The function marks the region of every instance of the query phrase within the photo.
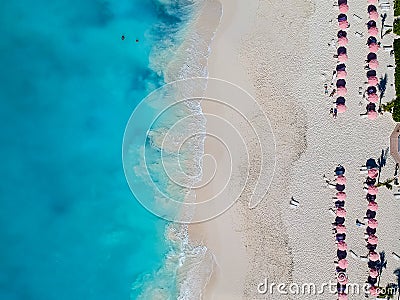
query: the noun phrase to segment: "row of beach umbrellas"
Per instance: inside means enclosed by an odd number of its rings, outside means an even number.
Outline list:
[[[372,4],[369,4],[367,11],[369,15],[369,20],[366,25],[368,30],[369,38],[368,36],[367,44],[369,51],[366,61],[368,65],[367,78],[368,87],[366,92],[368,103],[366,107],[366,112],[368,119],[373,120],[377,118],[378,114],[376,110],[376,104],[379,99],[376,87],[380,83],[377,77],[376,70],[379,65],[376,54],[380,47],[379,43],[376,37],[379,31],[377,27],[376,21],[379,17],[376,6]],[[371,3],[376,3],[376,1],[368,1]]]
[[[377,283],[379,274],[379,270],[378,266],[380,262],[380,258],[379,254],[375,251],[377,247],[378,242],[378,238],[376,235],[376,231],[378,226],[378,222],[376,219],[376,214],[378,209],[378,205],[376,201],[376,197],[378,193],[378,189],[376,185],[377,178],[379,174],[379,169],[377,164],[374,159],[369,159],[366,164],[368,172],[368,175],[365,182],[366,198],[368,202],[367,210],[365,219],[369,220],[368,221],[366,231],[366,246],[368,250],[368,259],[369,275],[367,281],[370,285],[369,293],[373,296],[378,296]]]
[[[333,223],[336,236],[337,254],[337,267],[336,265],[338,299],[348,299],[348,295],[346,293],[346,289],[348,281],[346,273],[349,263],[347,259],[347,253],[348,247],[346,241],[346,235],[347,229],[345,225],[345,219],[347,212],[345,208],[345,201],[347,196],[345,191],[345,187],[347,180],[345,176],[345,168],[339,164],[334,171],[335,175],[336,192],[335,201],[336,215],[335,222]]]
[[[347,76],[346,67],[345,63],[348,59],[346,46],[348,42],[347,33],[345,30],[349,27],[348,19],[346,14],[344,14],[348,12],[349,7],[346,0],[338,0],[339,11],[340,13],[338,16],[338,25],[340,29],[337,34],[338,41],[337,55],[338,63],[336,67],[336,74],[337,78],[336,85],[336,92],[338,96],[335,102],[336,106],[337,113],[344,113],[347,109],[346,104],[345,106],[346,100],[344,97],[347,93],[346,83],[345,79]]]

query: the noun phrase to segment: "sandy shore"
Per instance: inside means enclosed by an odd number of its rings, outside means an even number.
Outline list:
[[[361,118],[366,103],[358,93],[365,80],[364,60],[367,53],[366,40],[367,0],[349,0],[349,16],[356,14],[362,17],[361,21],[350,18],[348,54],[347,105],[349,110],[335,120],[328,114],[333,101],[323,94],[323,83],[329,83],[336,61],[332,58],[336,48],[328,46],[338,30],[335,18],[339,12],[331,1],[287,0],[283,6],[281,1],[258,1],[221,0],[223,7],[223,18],[211,47],[212,51],[208,62],[209,76],[227,80],[239,85],[253,95],[268,116],[275,134],[277,166],[272,184],[265,199],[255,209],[249,209],[247,205],[252,190],[246,189],[236,204],[224,214],[210,221],[188,227],[192,241],[204,243],[213,254],[215,263],[213,275],[203,295],[203,299],[310,299],[310,295],[259,294],[257,286],[266,279],[270,282],[291,284],[313,283],[318,285],[335,280],[334,263],[336,250],[331,229],[333,218],[328,210],[332,205],[333,190],[326,188],[322,176],[332,177],[333,168],[339,163],[346,167],[348,180],[346,188],[349,198],[346,204],[347,209],[348,243],[351,249],[361,255],[366,255],[362,229],[355,227],[355,220],[364,216],[367,205],[362,188],[365,175],[359,174],[359,168],[370,157],[378,158],[382,149],[389,147],[389,137],[394,126],[390,115],[386,114],[373,121]],[[393,270],[400,267],[400,263],[391,257],[392,251],[400,253],[399,243],[400,233],[394,225],[399,223],[399,202],[394,199],[392,191],[380,187],[378,198],[381,207],[378,213],[380,243],[377,251],[387,252],[388,266],[382,277],[381,283],[395,282]],[[394,63],[388,52],[380,50],[378,76],[387,74],[389,84],[383,103],[394,98],[393,71],[387,70],[386,65]],[[368,271],[366,263],[351,258],[348,272],[351,283],[365,283]],[[229,162],[213,139],[206,138],[205,153],[211,153],[217,161],[219,171],[229,172]],[[229,113],[222,108],[204,101],[203,112],[224,116]],[[208,199],[210,191],[220,189],[222,183],[216,179],[206,191],[198,191],[197,199]],[[394,162],[390,156],[381,178],[390,178],[394,171]],[[295,210],[288,208],[292,195],[301,205]],[[257,153],[250,152],[251,163],[256,165],[259,160]],[[319,294],[317,299],[335,299],[331,293]],[[389,35],[382,40],[383,45],[391,44],[393,37]],[[233,104],[240,102],[242,98],[233,96],[229,99]],[[350,299],[365,299],[362,295],[353,295]],[[365,33],[363,39],[355,35],[356,31]],[[240,161],[232,170],[241,170]],[[210,122],[206,125],[208,132],[214,124]],[[388,24],[393,19],[389,10]],[[251,175],[256,179],[257,167]],[[203,168],[204,174],[213,171]]]

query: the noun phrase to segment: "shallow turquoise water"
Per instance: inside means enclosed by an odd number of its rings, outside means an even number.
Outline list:
[[[164,239],[165,222],[151,215],[135,201],[125,181],[121,163],[121,145],[124,127],[135,105],[152,89],[163,81],[148,68],[150,51],[159,39],[172,34],[176,29],[179,18],[163,13],[162,8],[153,1],[133,0],[104,1],[98,0],[78,1],[74,0],[2,1],[0,5],[0,63],[1,137],[0,230],[0,299],[43,299],[125,299],[134,298],[140,293],[140,289],[131,294],[132,284],[144,274],[151,274],[159,268],[170,246]],[[161,22],[170,26],[155,26]],[[127,39],[121,41],[122,33]]]

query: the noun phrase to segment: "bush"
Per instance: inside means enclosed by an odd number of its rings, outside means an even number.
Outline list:
[[[395,72],[395,81],[396,99],[389,103],[387,103],[387,109],[392,109],[392,117],[395,122],[400,122],[400,39],[395,39],[393,45],[395,57],[395,63],[396,67]],[[395,2],[399,4],[400,4],[400,0],[399,0]],[[399,8],[400,10],[400,6],[396,6]]]
[[[400,99],[398,96],[394,102],[393,110],[392,115],[393,120],[396,122],[400,122]]]
[[[394,15],[396,16],[400,16],[400,0],[395,0],[394,3]]]
[[[400,95],[400,39],[395,39],[393,45],[394,52],[395,58],[395,63],[396,67],[395,72],[395,85],[396,95],[399,99]]]
[[[400,35],[400,20],[396,19],[393,24],[393,32],[398,35]]]

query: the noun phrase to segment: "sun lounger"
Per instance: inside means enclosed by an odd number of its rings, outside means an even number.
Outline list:
[[[400,260],[400,255],[399,255],[394,252],[392,252],[393,258],[397,260]]]
[[[383,48],[384,51],[391,51],[393,48],[393,46],[391,45],[384,45]]]
[[[359,16],[355,14],[353,14],[353,19],[358,22],[361,22],[362,21],[362,17]]]
[[[367,256],[361,256],[359,257],[361,261],[366,262],[370,261],[369,260]]]
[[[329,210],[332,215],[335,216],[336,216],[336,213],[334,209],[332,208],[329,209]]]
[[[368,172],[368,170],[366,166],[362,166],[360,169],[360,174],[367,174]]]
[[[357,31],[356,33],[355,31],[355,35],[359,37],[363,37],[363,33],[361,33]]]
[[[390,4],[380,4],[381,11],[382,10],[386,11],[390,10]]]
[[[299,206],[299,202],[292,197],[291,196],[290,205],[292,208],[297,208]]]
[[[350,254],[353,258],[358,260],[359,258],[359,257],[353,250],[349,250]]]

